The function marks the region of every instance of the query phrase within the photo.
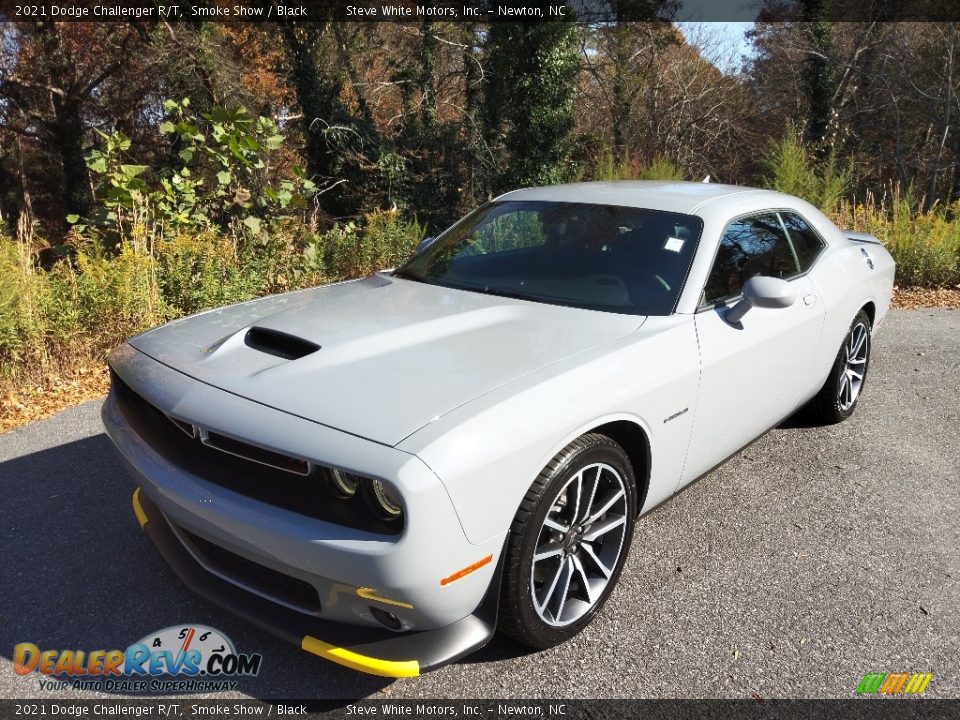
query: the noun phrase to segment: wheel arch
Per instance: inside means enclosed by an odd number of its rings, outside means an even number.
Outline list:
[[[527,488],[532,484],[542,469],[560,452],[577,438],[593,433],[602,434],[618,444],[625,451],[633,469],[637,493],[637,505],[638,513],[644,505],[649,488],[652,465],[652,455],[649,431],[640,418],[632,414],[617,413],[595,419],[581,426],[576,430],[564,436],[539,463],[535,472],[527,484]]]
[[[651,463],[651,449],[648,435],[640,424],[631,420],[622,419],[610,421],[587,430],[583,434],[592,432],[604,435],[618,444],[627,455],[634,472],[637,494],[637,510],[643,507],[649,487]]]
[[[860,309],[866,313],[870,322],[871,328],[875,327],[876,313],[876,305],[873,300],[868,300]]]

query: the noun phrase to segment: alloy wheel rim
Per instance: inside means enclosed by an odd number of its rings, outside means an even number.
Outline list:
[[[549,626],[560,627],[576,622],[596,606],[607,587],[618,565],[626,537],[628,504],[625,482],[620,473],[607,464],[595,463],[580,469],[558,492],[541,527],[534,552],[530,587],[534,607],[540,618]]]
[[[868,331],[865,323],[857,323],[851,330],[844,345],[845,361],[842,375],[840,381],[837,398],[840,409],[844,411],[848,410],[854,405],[861,391],[866,371],[868,355]]]

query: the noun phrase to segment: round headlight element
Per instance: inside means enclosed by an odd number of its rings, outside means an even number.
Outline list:
[[[361,477],[340,470],[331,468],[328,472],[328,481],[335,495],[343,499],[349,499],[355,496],[360,486]]]
[[[379,480],[371,480],[369,484],[368,496],[374,512],[384,520],[393,520],[399,518],[403,512],[402,502],[396,490],[389,485]]]

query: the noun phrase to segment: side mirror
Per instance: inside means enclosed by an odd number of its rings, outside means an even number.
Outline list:
[[[751,307],[774,308],[785,308],[793,304],[796,298],[793,286],[785,280],[766,276],[754,276],[743,285],[742,299],[726,312],[725,320],[733,325],[739,322]]]
[[[428,236],[419,242],[415,249],[414,254],[418,254],[434,242],[436,238],[433,236]]]

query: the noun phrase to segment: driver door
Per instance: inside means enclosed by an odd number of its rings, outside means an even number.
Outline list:
[[[697,478],[791,414],[816,392],[813,362],[818,346],[825,310],[814,285],[806,275],[801,275],[801,264],[778,212],[769,212],[738,219],[727,227],[706,285],[700,311],[694,316],[701,361],[701,380],[688,459],[678,488]],[[756,274],[787,279],[795,288],[795,301],[787,308],[751,308],[736,326],[724,320],[725,310],[737,302],[744,283]]]

